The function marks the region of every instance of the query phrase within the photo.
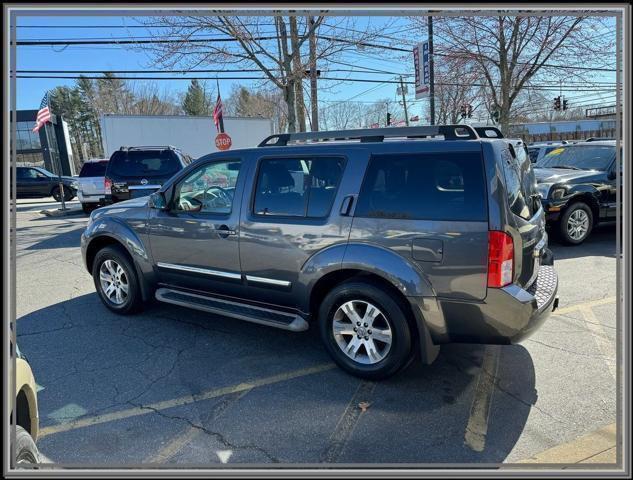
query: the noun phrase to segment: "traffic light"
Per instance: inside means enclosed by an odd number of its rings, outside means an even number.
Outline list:
[[[472,105],[468,104],[466,109],[466,113],[468,118],[472,118],[472,114],[473,110]]]
[[[567,110],[568,108],[568,101],[567,99],[563,99],[562,108],[563,110]]]
[[[561,110],[561,97],[559,96],[554,98],[554,110],[558,111]]]
[[[386,121],[387,126],[391,125],[391,115],[388,111],[387,114],[387,123]]]
[[[461,105],[460,108],[460,114],[461,118],[466,118],[467,114],[467,105]]]
[[[491,117],[494,122],[499,122],[500,117],[500,113],[499,110],[496,110],[491,113]]]

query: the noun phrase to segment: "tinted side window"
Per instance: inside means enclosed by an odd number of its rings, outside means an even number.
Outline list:
[[[531,209],[521,181],[521,170],[518,162],[510,153],[509,149],[502,150],[502,161],[506,183],[506,192],[508,200],[508,204],[511,210],[514,214],[526,219],[531,218]]]
[[[83,165],[80,172],[79,177],[100,177],[105,176],[107,165],[108,162],[103,162],[88,162]]]
[[[539,149],[529,149],[529,157],[531,162],[534,163],[538,160],[539,153]]]
[[[344,162],[343,158],[326,157],[316,158],[264,159],[260,162],[255,195],[254,212],[260,215],[294,216],[309,217],[324,217],[329,214],[344,167]]]
[[[485,181],[481,156],[477,153],[444,153],[405,155],[401,156],[391,155],[374,156],[371,160],[359,197],[355,215],[360,217],[416,219],[458,221],[486,221],[487,215]]]

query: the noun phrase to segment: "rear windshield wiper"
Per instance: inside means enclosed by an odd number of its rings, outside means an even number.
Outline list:
[[[579,170],[583,170],[583,169],[578,167],[567,165],[556,165],[552,167],[549,168],[557,168],[566,169]]]

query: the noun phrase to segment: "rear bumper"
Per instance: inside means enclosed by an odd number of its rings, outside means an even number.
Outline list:
[[[558,306],[558,277],[552,265],[541,265],[537,279],[529,289],[524,289],[516,285],[512,285],[498,289],[489,287],[485,300],[480,302],[458,301],[446,299],[439,299],[443,316],[444,326],[440,329],[430,327],[434,343],[464,342],[469,343],[502,344],[517,343],[534,333]]]
[[[77,193],[78,200],[82,203],[104,203],[104,195],[103,193],[93,194],[85,194],[80,190],[78,190]]]

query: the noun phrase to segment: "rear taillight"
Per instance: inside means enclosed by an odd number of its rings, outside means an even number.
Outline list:
[[[512,282],[514,270],[514,249],[512,237],[507,233],[500,231],[489,231],[488,236],[488,278],[487,283],[489,287],[497,288],[506,286]]]
[[[111,194],[112,180],[106,177],[104,180],[104,184],[105,194]]]

